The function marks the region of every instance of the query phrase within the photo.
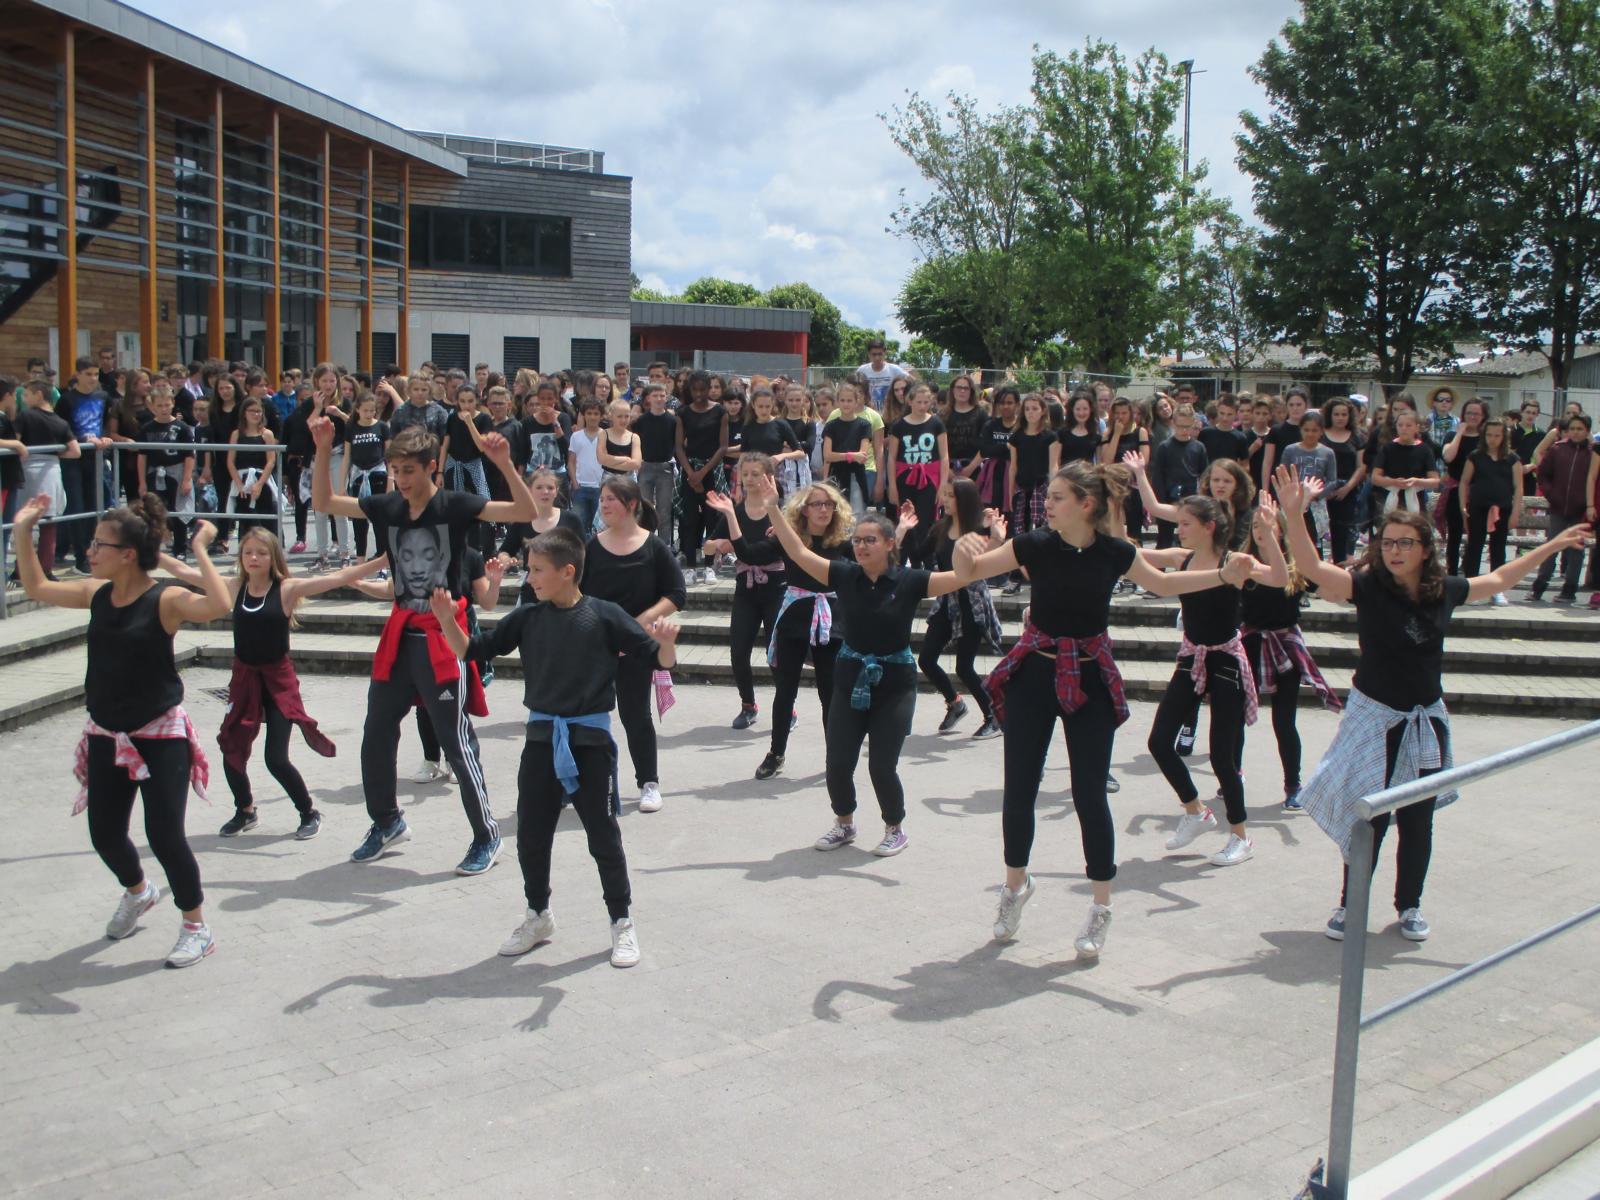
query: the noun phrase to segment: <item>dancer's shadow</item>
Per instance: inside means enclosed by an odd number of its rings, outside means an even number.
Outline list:
[[[397,906],[399,901],[386,898],[388,893],[399,892],[421,885],[444,882],[457,877],[449,871],[426,874],[384,863],[358,865],[341,861],[289,879],[264,881],[206,880],[207,891],[235,892],[217,905],[227,912],[250,912],[260,910],[275,902],[297,900],[320,904],[341,903],[351,906],[351,911],[311,921],[316,926],[331,926],[366,917]]]
[[[1269,830],[1277,835],[1284,846],[1297,846],[1301,842],[1291,826],[1304,818],[1284,812],[1280,806],[1260,806],[1249,811],[1248,826],[1251,830]],[[1125,829],[1127,836],[1136,837],[1144,834],[1147,826],[1153,824],[1158,834],[1175,831],[1184,810],[1175,803],[1173,809],[1166,813],[1140,813],[1132,815]],[[1219,831],[1227,833],[1226,818],[1220,807],[1215,807]],[[1188,857],[1210,852],[1196,849],[1182,855]]]
[[[770,797],[791,795],[820,786],[824,775],[819,772],[810,776],[800,775],[780,774],[766,780],[756,780],[750,777],[741,777],[715,784],[693,786],[684,790],[693,798],[708,800],[731,800],[757,804]]]
[[[1089,1001],[1113,1013],[1130,1017],[1141,1009],[1136,1005],[1112,999],[1062,981],[1064,977],[1092,968],[1092,963],[1073,961],[1034,966],[1002,956],[1002,946],[990,942],[953,961],[944,960],[917,965],[898,977],[905,986],[894,987],[851,981],[832,981],[821,987],[813,1002],[813,1015],[819,1020],[838,1021],[843,1018],[833,1007],[837,998],[850,993],[871,997],[893,1005],[891,1015],[897,1020],[920,1022],[963,1018],[1047,992]]]
[[[91,955],[113,944],[102,938],[62,952],[51,958],[38,960],[18,960],[0,971],[0,1004],[11,1004],[18,1015],[70,1015],[80,1012],[80,1006],[64,998],[63,993],[119,983],[161,970],[163,965],[162,957],[131,963],[111,963],[92,961]]]
[[[687,745],[697,750],[720,747],[747,746],[755,750],[763,750],[769,744],[770,730],[753,727],[747,730],[733,730],[731,726],[719,724],[680,728],[669,734],[657,732],[658,747],[670,748],[680,745]]]
[[[819,852],[809,846],[780,852],[771,859],[683,864],[666,867],[635,869],[636,874],[654,874],[708,871],[743,871],[746,881],[771,882],[786,879],[818,880],[825,877],[868,880],[885,887],[900,887],[900,880],[875,874],[859,869],[879,860],[869,857],[866,862],[859,862],[860,852],[854,852],[848,847],[832,852]]]
[[[950,797],[928,796],[922,800],[923,805],[936,815],[941,816],[954,815],[964,817],[993,815],[1002,811],[1003,789],[996,788]]]
[[[1267,945],[1248,960],[1226,967],[1180,974],[1158,983],[1139,986],[1139,990],[1166,996],[1176,989],[1190,983],[1258,975],[1270,982],[1292,987],[1337,981],[1341,973],[1342,953],[1320,930],[1266,930],[1260,935]],[[1429,959],[1411,953],[1415,944],[1390,936],[1373,936],[1368,940],[1367,968],[1385,969],[1397,965],[1434,967],[1447,970],[1457,969],[1465,964]]]
[[[6,858],[0,856],[0,867],[29,862],[43,861],[62,858],[94,855],[94,850],[79,850],[75,851],[53,852],[32,855],[24,855]]]
[[[453,972],[432,975],[391,977],[375,974],[351,974],[324,986],[285,1006],[285,1014],[300,1014],[315,1008],[325,996],[347,987],[364,987],[374,990],[367,1003],[375,1007],[413,1006],[435,1000],[537,998],[537,1009],[516,1026],[523,1031],[535,1031],[544,1027],[567,993],[561,988],[552,986],[554,982],[609,962],[609,950],[565,962],[546,965],[535,960],[517,965],[497,955]]]
[[[1113,889],[1143,892],[1167,903],[1165,907],[1151,909],[1148,915],[1153,916],[1199,908],[1199,903],[1172,890],[1170,885],[1204,879],[1204,875],[1198,872],[1192,859],[1163,858],[1153,860],[1135,859],[1118,862]],[[1093,883],[1080,874],[1034,872],[1037,878],[1058,878],[1072,881],[1071,890],[1083,894],[1092,894]]]

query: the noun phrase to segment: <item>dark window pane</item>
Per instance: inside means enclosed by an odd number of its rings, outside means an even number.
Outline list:
[[[432,264],[438,266],[463,266],[467,264],[467,235],[468,223],[467,214],[458,210],[437,209],[432,211]]]
[[[533,272],[538,269],[539,217],[507,214],[505,221],[505,270],[520,272]]]
[[[501,258],[501,221],[499,216],[494,214],[473,214],[468,219],[469,232],[467,261],[470,266],[481,269],[496,271],[500,270]]]
[[[571,275],[570,221],[564,218],[537,218],[539,246],[538,253],[538,269],[540,273],[555,275]]]

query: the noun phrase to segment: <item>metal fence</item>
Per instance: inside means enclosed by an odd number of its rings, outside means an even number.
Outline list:
[[[229,443],[114,442],[110,447],[83,447],[80,462],[94,464],[87,472],[90,493],[81,512],[53,513],[39,522],[43,525],[65,525],[84,522],[98,522],[106,512],[120,504],[125,492],[123,484],[124,456],[132,460],[141,451],[185,451],[223,456],[236,447]],[[279,502],[273,514],[241,513],[235,510],[217,511],[181,511],[173,514],[189,520],[209,519],[254,524],[274,523],[281,543],[288,505],[283,476],[285,450],[281,445],[267,447],[273,458],[271,477]],[[8,581],[13,567],[10,542],[15,525],[11,519],[29,488],[24,485],[17,499],[9,502],[4,521],[0,521],[0,564]],[[67,449],[66,445],[27,446],[28,458],[39,455],[59,458]],[[8,617],[8,588],[0,585],[0,620]],[[0,448],[0,457],[18,457],[14,451]],[[195,496],[198,501],[199,470],[195,471]],[[251,446],[249,452],[260,453],[260,448]]]
[[[1600,914],[1598,903],[1415,990],[1367,1014],[1362,1011],[1374,847],[1372,819],[1433,796],[1493,776],[1600,737],[1599,720],[1482,759],[1377,792],[1356,801],[1357,820],[1351,839],[1332,1091],[1329,1144],[1325,1174],[1319,1162],[1301,1195],[1316,1200],[1347,1200],[1351,1180],[1352,1148],[1360,1041],[1362,1032]]]
[[[1118,395],[1131,395],[1137,390],[1142,398],[1152,395],[1158,387],[1170,387],[1164,381],[1154,378],[1135,380],[1134,376],[1101,374],[1078,371],[1045,370],[1022,367],[999,370],[953,366],[934,368],[911,368],[915,377],[942,389],[959,375],[978,380],[980,391],[1010,382],[1025,392],[1051,387],[1065,393],[1075,387],[1104,382]],[[807,386],[813,388],[832,386],[856,373],[860,368],[848,366],[810,366],[807,371]]]

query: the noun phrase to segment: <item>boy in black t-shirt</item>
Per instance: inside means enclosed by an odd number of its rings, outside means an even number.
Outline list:
[[[409,428],[392,438],[385,452],[395,490],[358,499],[335,494],[330,463],[334,432],[331,420],[319,416],[309,423],[316,449],[312,504],[314,511],[371,520],[377,547],[388,553],[396,602],[375,653],[361,755],[363,785],[372,828],[351,857],[357,863],[373,862],[408,831],[396,798],[396,760],[403,718],[415,702],[426,707],[445,754],[456,775],[474,838],[456,873],[478,875],[491,868],[500,849],[499,831],[490,812],[476,736],[468,715],[486,715],[479,678],[451,652],[429,602],[436,587],[445,589],[457,602],[458,620],[465,624],[464,551],[469,533],[477,522],[521,523],[534,519],[534,500],[511,460],[507,441],[491,431],[476,443],[506,480],[513,501],[497,502],[472,493],[439,490],[434,482],[440,453],[437,440],[423,429]]]
[[[181,504],[187,501],[189,510],[193,512],[194,452],[190,450],[150,450],[138,452],[136,472],[137,485],[146,488],[161,498],[168,511],[168,527],[171,532],[173,556],[181,561],[187,557],[187,523],[178,513]],[[174,399],[170,391],[152,393],[150,400],[150,417],[141,427],[138,437],[142,443],[186,443],[194,440],[191,429],[173,416]]]
[[[498,951],[508,957],[524,954],[553,936],[556,926],[550,910],[550,861],[562,805],[570,801],[584,827],[598,869],[611,927],[613,965],[623,969],[639,962],[638,939],[630,916],[631,890],[620,831],[610,800],[618,752],[610,731],[610,713],[616,702],[616,675],[623,655],[665,669],[675,664],[676,625],[662,617],[645,629],[616,604],[581,594],[579,586],[586,549],[580,535],[557,528],[534,537],[528,552],[529,581],[537,599],[514,609],[492,630],[469,636],[449,619],[452,607],[444,591],[433,592],[434,611],[453,654],[486,661],[518,649],[524,664],[524,702],[529,718],[518,776],[518,857],[524,879],[526,917]]]

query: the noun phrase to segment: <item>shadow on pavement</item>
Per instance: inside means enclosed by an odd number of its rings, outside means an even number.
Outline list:
[[[121,964],[91,961],[92,954],[113,944],[102,937],[90,942],[63,952],[49,959],[14,962],[0,973],[0,1004],[11,1004],[19,1015],[70,1015],[80,1012],[80,1006],[64,998],[63,993],[119,983],[162,970],[166,954],[150,960]],[[146,927],[142,926],[132,937],[150,936]]]
[[[609,966],[610,950],[567,961],[547,965],[536,961],[541,948],[534,949],[532,959],[511,960],[496,955],[456,971],[429,975],[392,977],[374,974],[353,974],[334,981],[285,1006],[285,1014],[299,1014],[315,1009],[323,998],[346,987],[363,987],[373,990],[367,1002],[374,1007],[399,1007],[416,1005],[438,1000],[537,998],[537,1010],[515,1026],[529,1032],[543,1028],[566,994],[564,989],[552,986],[553,982],[604,964]]]
[[[298,900],[322,904],[341,903],[350,905],[353,911],[312,921],[317,926],[330,926],[369,916],[397,906],[398,901],[386,898],[386,894],[458,878],[451,871],[426,874],[384,863],[362,864],[338,862],[289,879],[260,881],[205,880],[206,891],[237,893],[218,902],[217,907],[227,912],[254,912],[278,902]]]
[[[1149,860],[1134,859],[1118,862],[1112,892],[1139,891],[1167,902],[1166,907],[1150,909],[1150,916],[1196,909],[1200,903],[1172,890],[1170,885],[1205,879],[1209,864],[1192,856]],[[1034,871],[1033,876],[1037,879],[1053,878],[1071,880],[1073,893],[1092,894],[1092,883],[1081,873],[1052,873]]]
[[[1120,1016],[1132,1016],[1141,1010],[1137,1005],[1111,999],[1062,980],[1093,968],[1093,962],[1071,961],[1034,966],[1003,956],[1003,946],[990,942],[953,961],[943,960],[922,964],[897,977],[905,986],[893,987],[850,981],[834,981],[823,985],[813,1001],[813,1014],[818,1020],[841,1021],[833,1005],[840,996],[852,994],[874,998],[892,1005],[891,1016],[898,1020],[924,1022],[957,1019],[1049,992],[1086,1000]]]
[[[770,859],[673,865],[666,867],[637,869],[635,873],[648,874],[729,870],[743,872],[746,880],[754,882],[771,882],[782,879],[814,880],[826,877],[859,879],[869,881],[888,887],[900,886],[900,880],[870,873],[859,869],[879,860],[868,853],[848,846],[831,852],[820,852],[808,846],[781,852]]]
[[[1158,983],[1139,986],[1139,990],[1166,996],[1179,987],[1196,982],[1258,975],[1270,982],[1292,987],[1337,981],[1341,971],[1342,954],[1339,944],[1330,940],[1319,930],[1267,930],[1260,935],[1267,945],[1248,960],[1218,969],[1183,973]],[[1420,966],[1452,971],[1466,964],[1424,958],[1414,952],[1416,945],[1393,934],[1375,930],[1368,943],[1367,968],[1386,969],[1391,966]]]

